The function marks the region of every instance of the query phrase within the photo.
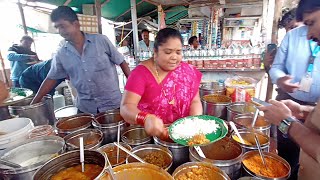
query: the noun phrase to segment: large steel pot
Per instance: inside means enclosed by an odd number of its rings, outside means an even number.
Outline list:
[[[283,176],[279,177],[270,177],[255,173],[251,168],[253,165],[255,169],[259,168],[265,168],[260,160],[261,164],[256,164],[257,162],[256,160],[252,162],[249,158],[255,156],[260,159],[260,155],[258,151],[251,151],[244,154],[242,160],[242,166],[244,170],[244,175],[248,175],[258,179],[269,180],[285,180],[289,178],[291,173],[291,168],[288,162],[276,154],[275,153],[263,152],[264,156],[266,159],[267,169],[269,165],[274,167],[269,167],[268,174],[273,172],[270,170],[272,169],[276,171],[279,172],[280,168],[283,170]],[[267,158],[268,159],[271,159],[276,162],[268,162]],[[249,164],[252,164],[252,166],[245,166]],[[280,163],[283,165],[277,164],[275,163]],[[246,160],[249,163],[245,163]],[[260,174],[262,172],[258,170]],[[282,166],[282,168],[280,167],[278,166]]]
[[[50,180],[52,176],[64,169],[75,166],[80,164],[80,152],[81,151],[77,150],[75,151],[71,151],[63,154],[51,160],[45,164],[39,169],[36,171],[33,177],[34,180]],[[84,150],[84,163],[87,164],[95,164],[101,166],[103,169],[100,174],[95,178],[98,179],[102,177],[106,174],[105,173],[104,168],[105,170],[107,166],[106,163],[105,156],[99,152],[94,150]]]
[[[177,179],[182,177],[180,176],[184,176],[184,178],[188,177],[187,173],[193,172],[195,172],[191,170],[195,170],[196,171],[200,169],[198,168],[202,168],[206,170],[208,172],[201,172],[200,170],[200,175],[204,176],[202,173],[206,173],[204,175],[208,175],[207,176],[207,178],[211,180],[230,180],[230,179],[227,174],[220,169],[209,163],[199,162],[189,162],[180,166],[174,171],[172,175],[174,179]],[[196,173],[193,174],[197,175]]]
[[[98,151],[102,153],[106,153],[110,162],[113,168],[117,166],[125,163],[126,161],[126,159],[129,155],[125,152],[119,148],[113,143],[109,143],[109,144],[104,145],[97,149]],[[127,150],[131,151],[132,147],[127,144],[122,142],[119,142],[120,144],[121,145],[127,149]],[[117,155],[119,149],[119,156],[117,159]]]
[[[270,139],[267,135],[257,132],[256,131],[253,135],[253,132],[246,130],[239,130],[239,133],[245,143],[242,143],[238,137],[235,133],[234,131],[232,134],[232,138],[243,148],[244,152],[255,150],[258,150],[258,146],[256,145],[255,138],[254,136],[256,135],[258,139],[261,146],[261,150],[264,151],[269,152],[270,146]]]
[[[223,85],[219,85],[219,83],[217,82],[202,82],[201,81],[199,90],[200,96],[201,97],[202,97],[206,95],[213,94],[217,94],[224,95],[226,94],[226,90],[224,86]]]
[[[120,114],[120,110],[116,109],[118,110],[109,111],[97,114],[95,117],[95,119],[92,123],[94,128],[98,129],[103,132],[104,136],[104,139],[103,144],[111,143],[117,141],[118,128],[120,125],[120,133],[122,133],[127,125],[127,124],[121,116]]]
[[[161,140],[161,139],[157,137],[153,137],[155,144],[157,144],[167,148],[172,152],[173,156],[173,160],[172,169],[174,169],[181,165],[181,164],[185,163],[189,161],[189,148],[186,146],[181,145],[174,142],[170,139],[166,140],[167,141]]]
[[[115,173],[115,175],[116,179],[121,180],[173,180],[172,176],[167,172],[161,168],[157,166],[151,164],[145,163],[128,163],[130,164],[125,164],[112,168]],[[112,179],[109,177],[107,177],[107,180]]]
[[[62,118],[73,116],[77,114],[78,110],[78,108],[72,105],[68,105],[70,106],[65,106],[55,110],[54,113],[57,120],[61,119]]]
[[[240,114],[244,114],[253,113],[256,111],[256,106],[254,104],[246,102],[233,102],[235,103],[230,103],[227,107],[227,121],[232,121],[236,115]]]
[[[15,179],[32,180],[34,172],[49,160],[60,154],[64,152],[65,148],[63,139],[57,136],[47,136],[49,137],[44,137],[27,140],[27,141],[14,147],[7,149],[3,156],[0,158],[2,159],[13,162],[22,166],[21,168],[10,168],[3,166],[0,167],[0,173],[1,179],[7,180],[11,179]]]
[[[147,134],[144,129],[144,127],[140,126],[133,125],[126,128],[125,129],[121,135],[121,140],[126,143],[130,145],[131,147],[135,147],[141,145],[148,144],[152,143],[152,137]]]
[[[226,120],[227,116],[227,106],[230,102],[231,104],[231,98],[224,95],[214,94],[209,94],[211,95],[206,95],[201,98],[202,103],[204,112],[205,115],[209,115],[221,118],[222,119]]]
[[[35,126],[40,125],[48,125],[46,124],[54,125],[54,124],[56,120],[54,115],[53,100],[51,96],[47,95],[42,98],[41,102],[34,104],[30,105],[31,102],[33,98],[32,97],[26,98],[22,101],[9,106],[9,110],[12,115],[21,117],[25,117],[30,118],[33,122]]]
[[[90,128],[94,119],[94,116],[90,114],[82,113],[83,114],[79,114],[72,116],[63,118],[58,120],[56,124],[55,125],[55,129],[57,130],[57,134],[61,137],[63,137],[73,132]]]
[[[240,115],[236,115],[232,121],[234,122],[238,129],[250,129],[254,116],[253,114],[238,114]],[[254,126],[254,130],[262,133],[270,137],[270,131],[271,125],[268,121],[267,122],[263,116],[258,116],[257,120]]]
[[[83,137],[84,145],[84,149],[96,150],[97,149],[101,146],[103,139],[103,134],[100,130],[96,129],[86,129],[82,130],[76,131],[65,136],[64,139],[66,143],[68,151],[78,149],[80,148],[80,143],[79,141],[80,137]]]
[[[232,180],[236,180],[240,177],[241,173],[241,160],[243,153],[242,147],[238,144],[228,137],[226,137],[214,143],[205,146],[201,146],[201,148],[206,158],[204,158],[200,157],[196,150],[192,147],[189,148],[190,154],[190,160],[196,162],[209,162],[216,166],[225,172]]]
[[[173,156],[171,152],[168,148],[163,147],[159,145],[153,144],[147,144],[139,146],[138,146],[132,149],[131,152],[139,157],[143,159],[151,153],[160,153],[163,158],[164,163],[165,161],[165,167],[163,167],[163,169],[170,172],[169,170],[171,170],[173,173],[173,169],[170,169],[172,165],[173,161]],[[126,160],[127,163],[138,162],[136,159],[130,156],[128,156]]]

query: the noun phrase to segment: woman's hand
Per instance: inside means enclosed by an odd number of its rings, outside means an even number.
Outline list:
[[[264,112],[264,115],[267,120],[273,124],[274,124],[278,126],[282,120],[283,120],[287,118],[292,116],[292,113],[290,109],[282,102],[281,102],[274,100],[270,100],[269,103],[273,105],[267,106],[258,107],[260,110]]]
[[[144,127],[147,134],[153,136],[160,137],[164,135],[166,130],[162,120],[156,116],[152,114],[148,114],[146,118],[144,123]]]

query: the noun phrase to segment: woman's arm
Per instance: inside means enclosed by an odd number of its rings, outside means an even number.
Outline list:
[[[203,109],[202,104],[200,99],[199,90],[196,95],[193,99],[191,103],[189,115],[191,116],[196,115],[202,115],[203,113]]]
[[[122,117],[123,117],[125,121],[131,124],[137,124],[136,119],[136,117],[140,111],[137,107],[138,104],[141,99],[141,95],[140,97],[139,95],[129,91],[125,91],[123,95],[120,107],[120,113]],[[159,118],[153,114],[148,114],[145,119],[144,122],[144,126],[146,133],[152,136],[162,137],[163,136],[167,133],[164,127],[163,121]]]
[[[136,123],[135,120],[136,116],[140,111],[137,107],[140,100],[141,100],[141,96],[132,92],[128,91],[125,90],[123,94],[121,103],[120,108],[120,112],[125,121],[131,124],[135,124]]]

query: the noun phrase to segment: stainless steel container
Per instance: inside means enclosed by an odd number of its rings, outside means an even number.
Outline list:
[[[128,125],[127,124],[121,116],[120,114],[120,110],[112,110],[114,111],[109,111],[102,113],[100,113],[95,116],[95,120],[92,123],[94,128],[98,129],[103,132],[104,136],[104,139],[103,144],[105,144],[115,142],[117,141],[118,127],[119,125],[120,127],[120,132],[121,134]]]
[[[206,158],[204,158],[200,157],[196,150],[192,147],[189,148],[190,156],[189,156],[191,161],[196,162],[209,162],[211,163],[222,170],[233,180],[237,180],[241,175],[241,160],[243,153],[242,147],[234,141],[228,137],[226,137],[214,143],[205,146],[201,146],[201,148]]]
[[[65,106],[58,109],[54,111],[55,116],[57,120],[61,119],[62,118],[68,117],[76,115],[78,111],[77,107],[76,107],[72,105],[68,105],[70,106]]]
[[[128,164],[124,164],[113,168],[113,170],[115,174],[116,179],[121,180],[152,180],[150,179],[157,180],[174,180],[170,174],[161,168],[157,166],[151,164],[145,163],[132,163]],[[106,178],[110,179],[110,176]]]
[[[251,103],[245,102],[233,102],[235,103],[230,103],[227,107],[227,121],[232,121],[236,115],[241,114],[243,114],[254,113],[256,109],[255,105]]]
[[[199,90],[200,96],[201,97],[202,97],[209,94],[217,94],[224,95],[226,94],[226,90],[224,86],[218,84],[220,83],[217,82],[202,82],[201,81]]]
[[[167,148],[172,152],[173,156],[173,160],[172,169],[174,169],[181,165],[181,164],[185,163],[189,161],[189,149],[187,146],[183,146],[176,143],[171,140],[172,139],[165,141],[160,139],[156,137],[153,137],[155,144],[157,144]]]
[[[203,111],[205,115],[209,115],[213,116],[226,120],[227,118],[227,106],[230,102],[231,104],[231,98],[228,97],[224,95],[214,94],[209,94],[211,95],[206,95],[201,98],[201,100],[203,107]],[[209,100],[211,98],[217,99],[221,99],[220,98],[224,100],[224,102],[218,102],[216,103]]]
[[[166,166],[162,168],[167,171],[171,168],[173,161],[173,156],[171,152],[168,148],[163,147],[159,145],[153,144],[147,144],[139,146],[133,148],[131,151],[133,153],[143,159],[149,154],[152,153],[160,153],[164,159],[164,161],[166,165]],[[138,162],[136,159],[130,156],[128,156],[126,160],[127,163]],[[156,165],[155,163],[154,165]]]
[[[135,147],[141,145],[148,144],[152,143],[152,137],[148,135],[147,134],[144,129],[144,127],[140,126],[138,126],[135,125],[127,127],[121,135],[121,140],[126,143],[130,145],[131,147]]]
[[[2,166],[0,168],[0,178],[5,180],[14,179],[32,180],[33,175],[38,168],[39,168],[49,160],[60,154],[64,152],[65,148],[63,139],[57,136],[47,136],[49,137],[44,137],[32,139],[28,140],[23,143],[11,148],[7,149],[1,159],[7,160],[13,162],[22,166],[21,168],[10,168]]]
[[[45,164],[39,169],[36,171],[33,177],[34,180],[50,180],[52,176],[64,169],[75,166],[80,164],[80,151],[76,150],[77,151],[71,151],[63,154],[51,160]],[[96,177],[97,180],[105,175],[105,173],[104,169],[106,169],[107,165],[105,158],[105,156],[99,152],[94,150],[85,150],[84,153],[84,158],[85,156],[84,163],[87,164],[95,164],[101,166],[103,169],[100,174]]]
[[[236,115],[232,121],[234,122],[238,129],[242,129],[246,130],[251,128],[251,126],[254,116],[253,114],[238,114],[240,115]],[[270,137],[270,131],[271,125],[268,121],[267,122],[263,116],[258,116],[256,123],[255,122],[254,130],[262,133]]]
[[[26,98],[22,101],[9,106],[9,110],[12,115],[21,117],[25,117],[30,118],[33,122],[35,126],[40,125],[48,125],[46,124],[54,125],[54,124],[56,120],[54,115],[53,100],[51,96],[49,95],[45,95],[41,101],[41,102],[34,104],[30,105],[31,102],[33,98],[32,97]]]
[[[79,114],[72,116],[59,119],[55,125],[55,130],[56,128],[57,134],[61,137],[63,137],[73,132],[81,130],[90,128],[94,119],[94,116],[90,114],[88,114],[82,113],[84,114]]]
[[[251,151],[244,154],[242,160],[242,166],[244,170],[245,174],[245,175],[249,175],[253,177],[258,179],[269,180],[285,180],[289,178],[291,173],[291,168],[288,162],[276,154],[267,152],[263,152],[265,158],[270,158],[277,161],[281,163],[286,167],[287,171],[288,172],[284,172],[285,175],[281,177],[268,177],[260,175],[255,173],[247,167],[246,166],[244,162],[246,159],[252,156],[260,156],[258,151]],[[262,163],[261,165],[263,166]],[[268,165],[270,165],[269,163]],[[257,168],[256,166],[255,168]]]
[[[96,129],[86,129],[78,131],[77,131],[67,135],[64,138],[65,141],[67,146],[67,150],[72,150],[79,149],[80,147],[79,141],[80,137],[83,137],[84,145],[84,149],[96,150],[97,149],[101,146],[103,139],[103,134],[100,130]]]
[[[187,173],[192,171],[192,169],[198,169],[202,167],[202,168],[209,169],[211,169],[207,172],[211,174],[206,174],[211,177],[208,178],[214,180],[214,179],[225,180],[230,180],[230,179],[227,174],[220,169],[209,163],[199,162],[189,162],[180,166],[174,171],[172,175],[174,179],[176,179],[180,176]]]
[[[117,166],[125,163],[127,158],[129,155],[125,152],[119,148],[119,157],[117,162],[117,151],[118,147],[113,143],[109,143],[109,144],[104,145],[97,149],[98,151],[102,153],[106,153],[110,162],[113,168]],[[131,151],[132,147],[127,144],[122,142],[119,142],[120,144],[121,145],[130,151]]]
[[[233,131],[232,136],[232,138],[243,148],[244,152],[255,150],[258,150],[258,148],[255,142],[254,135],[253,133],[247,130],[239,130],[239,133],[245,142],[245,144],[241,143],[239,139],[235,134]],[[264,151],[269,152],[270,146],[270,138],[266,135],[258,132],[254,132],[257,137],[261,146],[262,151]]]

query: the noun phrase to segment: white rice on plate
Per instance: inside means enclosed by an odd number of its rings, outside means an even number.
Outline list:
[[[172,135],[174,139],[189,139],[198,134],[204,134],[204,135],[212,133],[216,133],[216,131],[220,128],[219,124],[218,124],[214,121],[200,119],[196,117],[188,119],[187,119],[176,125],[172,128]]]

